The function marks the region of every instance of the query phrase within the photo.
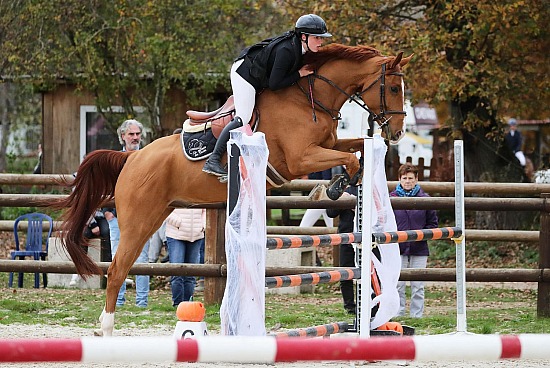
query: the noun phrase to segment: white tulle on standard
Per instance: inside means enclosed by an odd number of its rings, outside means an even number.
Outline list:
[[[233,211],[227,215],[225,233],[226,241],[227,277],[226,287],[220,310],[222,335],[252,336],[265,335],[265,266],[267,237],[266,232],[266,174],[268,151],[264,133],[254,133],[251,137],[235,129],[231,134],[229,144],[234,143],[239,147],[241,154],[239,161],[240,177],[240,186],[239,197]]]
[[[380,252],[380,261],[373,253],[371,257],[380,281],[381,293],[372,300],[371,304],[372,308],[378,304],[379,308],[376,314],[371,321],[371,329],[374,329],[387,322],[398,313],[400,299],[397,290],[397,285],[400,273],[401,263],[399,247],[397,243],[379,244],[378,248]],[[372,232],[389,232],[397,231],[397,226],[393,210],[391,205],[386,178],[385,167],[385,159],[387,147],[380,135],[374,135],[373,186],[372,209]],[[365,207],[365,211],[370,210]]]

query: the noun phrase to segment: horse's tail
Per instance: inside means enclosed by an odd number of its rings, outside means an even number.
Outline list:
[[[84,278],[94,274],[102,274],[101,270],[87,254],[84,247],[88,245],[88,241],[84,236],[84,230],[93,214],[105,202],[113,199],[115,188],[119,175],[131,152],[124,152],[108,150],[97,150],[86,156],[79,168],[72,184],[64,183],[65,186],[73,187],[71,194],[67,197],[53,204],[52,207],[64,210],[62,217],[63,222],[61,236],[61,242],[69,254],[79,274]]]

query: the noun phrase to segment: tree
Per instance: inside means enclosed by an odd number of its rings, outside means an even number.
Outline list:
[[[414,100],[424,100],[434,105],[444,103],[450,106],[449,119],[445,122],[452,137],[465,139],[467,176],[472,180],[510,180],[502,169],[503,157],[502,141],[505,117],[512,116],[534,119],[548,118],[549,108],[546,102],[550,96],[549,68],[546,54],[550,44],[547,24],[550,8],[537,0],[509,0],[496,2],[489,0],[431,0],[427,1],[409,0],[375,0],[367,2],[357,1],[338,3],[326,1],[284,1],[288,12],[297,15],[306,11],[315,12],[326,19],[336,41],[351,44],[370,44],[389,54],[402,50],[416,54],[407,70],[407,84],[413,92]]]
[[[158,2],[143,0],[126,0],[113,2],[105,0],[63,0],[41,1],[21,0],[10,6],[3,1],[0,5],[3,17],[22,29],[21,33],[12,33],[0,40],[0,60],[8,60],[2,65],[4,74],[15,78],[25,75],[42,88],[50,88],[61,79],[69,80],[83,90],[93,91],[99,109],[107,109],[118,100],[130,115],[134,115],[133,106],[145,106],[157,135],[162,132],[161,114],[167,108],[165,99],[168,88],[174,87],[184,89],[191,104],[200,105],[215,88],[229,86],[228,70],[231,62],[248,38],[265,32],[267,25],[264,20],[274,18],[271,2],[263,0],[255,1],[222,0],[194,1],[167,0]],[[117,122],[112,122],[112,130],[116,129]]]

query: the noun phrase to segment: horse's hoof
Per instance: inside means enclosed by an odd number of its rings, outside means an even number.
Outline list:
[[[329,188],[333,186],[334,186],[334,184],[342,180],[344,174],[337,174],[339,175],[334,175],[329,182],[328,185]]]
[[[326,195],[332,200],[336,200],[341,197],[346,187],[349,183],[349,176],[347,176],[347,172],[336,176],[332,178],[326,191]]]
[[[93,335],[97,337],[102,337],[103,335],[103,331],[100,329],[96,329],[93,331]]]
[[[326,186],[322,184],[317,184],[310,192],[308,196],[308,200],[315,201],[316,201],[327,198],[326,193]]]
[[[363,171],[361,168],[350,180],[349,186],[350,185],[355,187],[362,178]]]
[[[360,167],[356,174],[350,179],[349,184],[349,185],[354,186],[356,186],[361,179],[362,179],[363,173],[364,164],[363,163],[364,161],[362,156],[359,160],[360,166]]]
[[[340,198],[343,193],[343,190],[342,190],[337,187],[330,187],[326,189],[326,194],[330,200],[336,200]]]

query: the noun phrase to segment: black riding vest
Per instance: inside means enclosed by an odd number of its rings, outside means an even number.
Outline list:
[[[277,37],[265,47],[260,43],[244,49],[236,60],[244,59],[243,63],[237,68],[237,73],[253,86],[258,92],[266,88],[273,90],[281,89],[289,86],[297,82],[300,77],[299,70],[302,66],[302,49],[299,37],[293,33],[286,33],[287,37]]]

